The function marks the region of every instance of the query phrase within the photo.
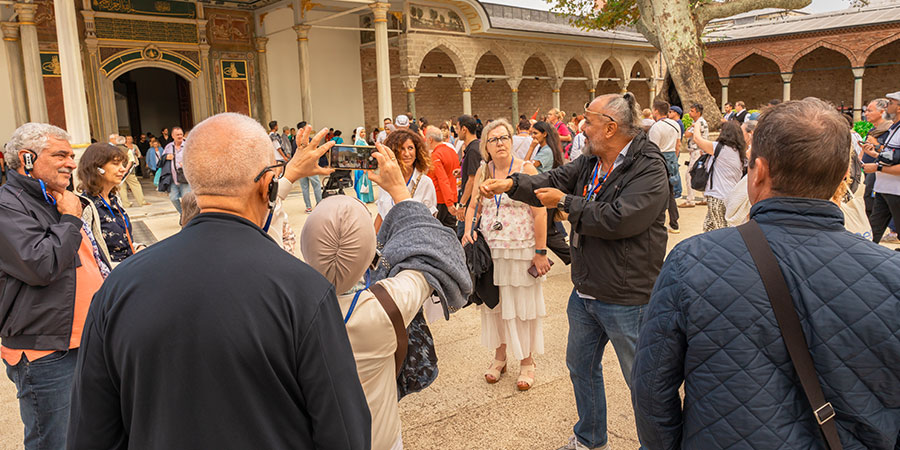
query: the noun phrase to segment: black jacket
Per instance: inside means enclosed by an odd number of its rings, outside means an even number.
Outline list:
[[[8,183],[0,187],[0,337],[4,346],[15,349],[52,350],[65,350],[69,348],[74,313],[76,270],[80,263],[77,253],[82,241],[82,219],[72,215],[61,215],[56,207],[47,203],[37,181],[11,170],[8,173]]]
[[[371,418],[333,286],[321,274],[283,250],[257,226],[243,218],[227,214],[209,213],[197,216],[181,232],[125,260],[113,272],[95,296],[86,321],[74,379],[67,444],[69,449],[296,449],[363,450],[371,447]]]
[[[582,194],[598,159],[594,156],[583,156],[570,163],[539,175],[514,174],[515,183],[509,194],[511,198],[537,206],[541,205],[534,193],[535,188],[553,187],[570,195],[569,219],[573,232],[580,234],[580,246],[571,248],[572,262],[571,276],[575,287],[579,292],[609,303],[625,305],[642,305],[648,303],[653,285],[662,265],[666,250],[667,234],[664,223],[669,191],[665,161],[657,146],[649,141],[645,132],[640,132],[633,140],[622,164],[613,170],[592,202],[588,202]]]

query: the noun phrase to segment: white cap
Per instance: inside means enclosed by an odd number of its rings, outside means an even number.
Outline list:
[[[405,115],[398,115],[395,120],[394,122],[397,127],[408,127],[410,123],[409,118]]]
[[[900,101],[900,91],[896,91],[898,92],[889,93],[885,95],[886,98],[895,100]]]

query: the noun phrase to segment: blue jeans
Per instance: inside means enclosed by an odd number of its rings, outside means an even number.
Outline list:
[[[305,204],[307,209],[311,209],[312,207],[310,200],[309,190],[311,184],[313,189],[316,205],[322,201],[321,182],[320,176],[314,175],[316,176],[305,177],[300,179],[300,183]]]
[[[676,199],[682,196],[682,192],[681,177],[678,162],[678,152],[663,152],[662,154],[666,162],[670,174],[669,179],[670,184],[673,186],[674,196]]]
[[[13,367],[6,363],[8,377],[16,386],[20,409],[20,415],[25,428],[24,437],[25,450],[65,449],[70,409],[71,391],[77,358],[78,348],[65,351],[58,351],[32,362],[23,356],[21,361]]]
[[[177,184],[172,184],[170,185],[168,193],[171,201],[180,215],[182,211],[180,199],[186,194],[191,191],[190,185],[186,183]]]
[[[631,373],[644,306],[627,306],[611,304],[598,300],[583,299],[573,289],[567,309],[569,328],[566,362],[573,385],[579,419],[573,428],[578,441],[590,448],[600,447],[607,443],[607,413],[602,362],[603,353],[607,343],[611,341],[617,355],[626,383],[631,387]]]

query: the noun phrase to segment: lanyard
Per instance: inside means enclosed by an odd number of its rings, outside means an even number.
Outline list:
[[[364,291],[369,289],[370,285],[370,272],[368,268],[365,273],[365,288],[358,290],[355,294],[351,304],[346,315],[344,319],[344,325],[348,322],[351,315],[354,310],[359,298],[360,294]]]
[[[496,214],[497,219],[499,220],[499,211],[502,198],[502,193],[499,195],[494,195],[494,200],[497,209]],[[507,177],[511,174],[511,170],[515,161],[515,156],[513,156],[508,170]],[[492,178],[496,179],[495,174],[495,166],[492,162]]]
[[[46,189],[45,183],[41,179],[37,179],[38,182],[45,200],[49,205],[54,206],[57,204],[57,201],[53,195],[49,193]],[[30,178],[34,179],[34,178],[26,169],[26,175]]]
[[[119,222],[119,218],[113,211],[110,205],[102,196],[98,196],[105,207],[108,211],[113,217],[115,223],[123,228],[124,232],[129,244],[132,248],[132,254],[134,252],[130,229],[131,228],[129,219],[125,213],[116,201],[116,211],[118,211],[124,221],[124,225]]]
[[[416,172],[415,168],[406,182],[407,191],[408,189],[409,191],[411,181],[414,176]],[[392,197],[391,200],[391,204],[392,206],[396,204]],[[414,192],[410,192],[411,196]]]
[[[585,186],[583,194],[588,200],[594,197],[599,190],[603,185],[608,177],[614,166],[614,163],[602,178],[599,178],[600,161],[599,158],[591,175],[592,182]]]

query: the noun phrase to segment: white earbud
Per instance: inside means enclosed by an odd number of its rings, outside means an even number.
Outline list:
[[[100,174],[104,174],[106,173],[105,169],[101,168],[103,167],[98,167],[97,170],[98,170]]]

